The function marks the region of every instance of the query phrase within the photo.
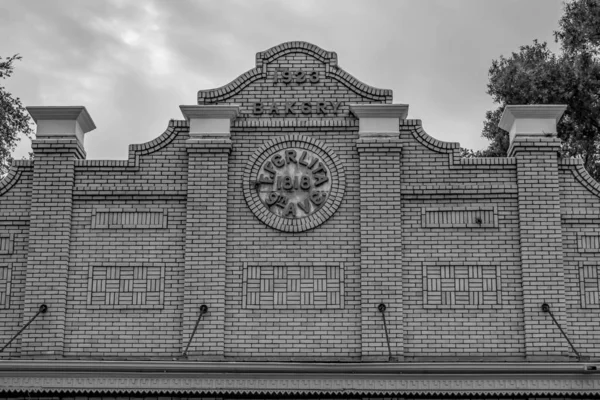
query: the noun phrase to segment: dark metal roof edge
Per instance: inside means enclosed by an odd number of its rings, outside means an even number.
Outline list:
[[[600,373],[600,362],[503,362],[488,363],[484,362],[448,362],[438,363],[434,362],[388,363],[306,363],[284,362],[207,362],[185,361],[118,361],[96,360],[0,360],[0,372],[6,371],[41,372],[127,372],[150,373],[154,372],[169,373],[262,373],[295,374],[300,373],[339,374],[420,374],[499,374],[530,373],[563,374]]]
[[[138,394],[173,394],[202,395],[333,395],[368,395],[376,396],[402,395],[454,396],[527,396],[531,395],[540,396],[587,396],[598,395],[599,391],[547,390],[516,390],[512,391],[508,390],[462,390],[458,391],[446,390],[411,390],[407,391],[395,390],[388,391],[368,390],[304,390],[300,389],[294,390],[231,390],[227,389],[215,390],[181,389],[93,389],[67,388],[61,389],[49,388],[42,390],[35,390],[31,392],[48,393],[72,393],[83,394],[90,393],[127,394],[131,393]],[[0,393],[20,393],[23,391],[0,387]]]

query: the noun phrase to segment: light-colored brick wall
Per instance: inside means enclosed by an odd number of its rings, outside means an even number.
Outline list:
[[[241,116],[232,122],[230,142],[189,143],[189,124],[184,121],[171,121],[165,133],[149,143],[131,146],[128,161],[82,160],[78,149],[54,143],[36,147],[36,160],[19,163],[0,185],[0,283],[11,289],[0,309],[0,341],[5,342],[35,311],[43,299],[51,307],[1,357],[178,358],[187,344],[202,304],[208,305],[187,357],[197,360],[387,361],[388,351],[378,304],[384,302],[393,359],[407,361],[473,359],[491,360],[562,359],[570,353],[563,338],[540,307],[542,298],[547,301],[582,354],[597,357],[600,347],[594,335],[598,328],[595,275],[600,251],[600,185],[590,180],[577,161],[560,160],[555,152],[529,142],[508,158],[460,160],[458,144],[441,142],[426,134],[419,120],[401,120],[399,137],[367,146],[359,136],[359,120],[348,112],[350,103],[392,103],[391,92],[365,86],[337,66],[337,55],[307,44],[293,42],[258,54],[257,67],[222,88],[199,92],[199,104],[240,104]],[[345,185],[339,207],[332,216],[301,232],[283,232],[263,224],[249,207],[244,194],[244,174],[256,150],[271,140],[294,135],[324,144],[344,169]],[[311,103],[311,112],[286,115],[284,109],[254,115],[253,104],[266,101]],[[276,82],[278,68],[319,73],[318,82]],[[278,293],[286,279],[285,297]],[[341,103],[334,114],[332,103]]]
[[[360,277],[359,196],[358,156],[354,143],[357,138],[357,125],[351,121],[346,128],[333,126],[291,127],[270,126],[251,127],[235,122],[232,133],[233,148],[230,156],[228,204],[227,277],[226,297],[225,356],[243,359],[295,359],[299,360],[330,359],[360,359]],[[314,229],[299,233],[282,233],[267,226],[258,220],[247,206],[241,189],[243,184],[242,175],[250,157],[261,144],[282,134],[287,135],[295,133],[322,141],[342,160],[346,174],[346,189],[343,202],[335,214],[324,224]],[[286,266],[339,266],[343,264],[345,273],[344,307],[335,309],[327,307],[318,309],[312,307],[283,309],[267,308],[243,308],[243,270],[245,264],[249,266],[279,265]]]
[[[595,300],[600,294],[597,280],[586,273],[591,270],[597,270],[600,265],[600,249],[593,245],[594,239],[600,237],[600,208],[598,203],[600,195],[600,185],[591,179],[581,164],[581,160],[563,160],[560,166],[561,217],[564,267],[565,295],[569,336],[579,352],[587,356],[596,357],[600,356],[600,342],[595,339],[600,328],[600,320],[598,316],[599,305]],[[584,238],[589,238],[590,245],[585,245]]]
[[[27,266],[28,242],[29,230],[32,175],[32,164],[27,161],[16,161],[12,167],[9,173],[0,183],[0,229],[1,235],[10,238],[10,249],[0,252],[0,265],[1,273],[4,279],[0,280],[0,290],[3,294],[0,312],[2,323],[0,327],[0,341],[3,347],[23,324],[23,311]],[[2,353],[0,353],[0,358],[19,357],[21,338],[17,338],[14,343]]]
[[[484,356],[488,358],[513,359],[522,358],[524,351],[521,275],[519,253],[518,208],[515,166],[500,159],[481,159],[477,165],[462,163],[454,155],[456,145],[435,141],[420,128],[420,121],[406,121],[400,135],[403,144],[402,173],[403,289],[405,317],[405,359],[410,360]],[[460,306],[451,300],[446,305],[429,298],[424,273],[430,269],[432,273],[441,268],[457,271],[474,267],[500,269],[500,296],[476,306],[474,300]],[[479,210],[497,210],[493,223],[484,224],[485,212],[478,213],[483,223],[462,225],[464,209]],[[426,222],[424,212],[431,209],[455,210],[453,218],[440,226],[430,226]],[[444,290],[456,295],[461,292],[456,286],[458,280],[452,279],[455,285]],[[477,279],[473,278],[469,290],[463,288],[462,292],[477,291]]]

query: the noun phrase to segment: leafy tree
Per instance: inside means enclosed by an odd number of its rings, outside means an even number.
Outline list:
[[[12,161],[11,153],[15,148],[20,139],[17,134],[23,133],[30,138],[32,134],[32,130],[29,124],[30,119],[26,110],[19,99],[14,97],[8,92],[4,86],[0,85],[0,177],[6,173]],[[13,62],[21,59],[20,55],[14,55],[3,60],[0,56],[0,79],[6,79],[12,75],[14,69]]]
[[[559,29],[555,34],[555,39],[561,46],[561,53],[555,54],[548,48],[546,43],[535,41],[530,45],[521,46],[518,52],[513,52],[510,57],[501,56],[498,60],[493,61],[489,71],[488,93],[498,105],[497,109],[486,112],[482,136],[491,141],[489,147],[482,151],[463,150],[463,156],[506,156],[509,145],[508,133],[497,127],[504,107],[509,104],[564,104],[568,106],[563,117],[557,127],[558,137],[562,139],[562,147],[563,157],[578,156],[583,158],[585,167],[596,180],[600,180],[600,0],[575,0],[565,5],[564,14],[559,22]]]

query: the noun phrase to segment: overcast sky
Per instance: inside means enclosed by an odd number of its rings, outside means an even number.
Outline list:
[[[393,90],[394,103],[409,103],[409,118],[422,119],[425,130],[437,139],[460,142],[463,147],[484,149],[488,142],[480,137],[485,111],[495,107],[485,92],[491,61],[537,39],[550,42],[550,49],[558,49],[552,38],[564,5],[561,0],[410,0],[293,0],[134,1],[130,0],[0,0],[0,55],[4,58],[17,53],[23,56],[12,78],[1,82],[27,106],[84,105],[98,128],[86,135],[85,146],[89,159],[123,159],[127,157],[127,145],[156,139],[166,128],[170,118],[183,119],[178,105],[196,104],[196,91],[223,86],[254,66],[256,53],[287,41],[300,40],[312,43],[326,50],[337,52],[340,67],[358,79],[372,86]],[[30,150],[30,142],[26,139],[15,154],[19,158]]]

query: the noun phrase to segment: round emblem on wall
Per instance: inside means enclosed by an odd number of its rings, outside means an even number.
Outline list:
[[[244,193],[247,204],[253,212],[263,223],[277,230],[288,232],[299,232],[308,230],[320,225],[333,215],[341,203],[345,188],[345,175],[339,158],[323,143],[317,140],[297,135],[292,135],[272,140],[259,148],[250,159],[244,173]]]

